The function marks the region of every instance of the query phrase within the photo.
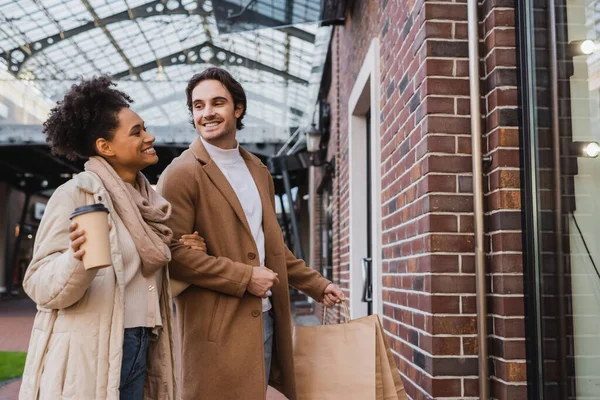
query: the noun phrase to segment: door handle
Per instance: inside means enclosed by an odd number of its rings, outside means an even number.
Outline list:
[[[371,272],[372,258],[361,258],[363,280],[363,284],[362,297],[361,302],[372,302],[372,293]]]

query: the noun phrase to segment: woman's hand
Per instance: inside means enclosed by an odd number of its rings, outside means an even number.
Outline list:
[[[70,245],[74,252],[74,258],[75,258],[81,261],[84,254],[85,250],[80,248],[83,243],[85,242],[86,238],[84,230],[78,228],[77,222],[73,221],[68,228],[70,233],[69,238],[71,243]]]
[[[207,247],[203,238],[199,236],[197,230],[192,234],[186,234],[181,236],[179,242],[187,246],[192,249],[206,252]]]

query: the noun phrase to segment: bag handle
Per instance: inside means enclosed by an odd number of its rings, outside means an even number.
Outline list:
[[[345,300],[340,303],[337,303],[341,305],[344,315],[345,319],[345,323],[348,323],[350,320],[350,315],[348,307]],[[326,320],[326,312],[328,307],[324,306],[323,309],[323,317],[322,322],[323,320],[323,325],[327,325]]]

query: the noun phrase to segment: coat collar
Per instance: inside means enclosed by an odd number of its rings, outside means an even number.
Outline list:
[[[203,164],[209,164],[212,160],[208,152],[198,136],[190,145],[189,147],[195,158]],[[246,163],[251,162],[259,166],[266,168],[259,158],[252,154],[239,145],[240,153],[246,162]]]
[[[103,183],[102,182],[98,175],[90,171],[84,171],[76,175],[74,178],[73,178],[77,187],[83,191],[88,193],[95,194],[104,189]]]
[[[202,166],[209,178],[226,199],[245,228],[252,237],[253,235],[248,223],[243,208],[237,195],[227,179],[215,162],[213,162],[200,138],[196,138],[189,147],[191,151]],[[268,183],[265,179],[264,169],[266,168],[259,158],[255,156],[240,146],[240,152],[256,185],[261,198],[263,208],[270,203],[268,195]]]

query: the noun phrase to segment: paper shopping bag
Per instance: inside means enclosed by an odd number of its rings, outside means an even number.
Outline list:
[[[377,400],[404,400],[408,398],[401,380],[394,358],[384,333],[384,331],[378,316],[374,315],[365,318],[375,320],[376,324],[376,331],[377,345],[376,349],[377,357]]]
[[[378,317],[375,315],[358,319],[343,324],[299,327],[294,328],[294,359],[298,400],[402,400],[407,398]],[[346,321],[350,321],[346,305],[342,303],[346,316]]]

